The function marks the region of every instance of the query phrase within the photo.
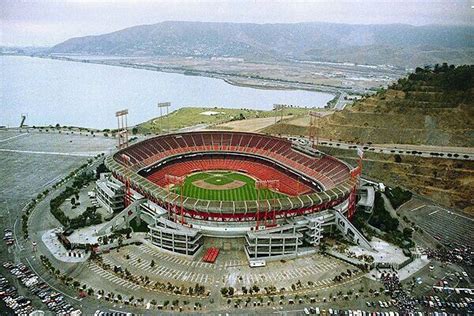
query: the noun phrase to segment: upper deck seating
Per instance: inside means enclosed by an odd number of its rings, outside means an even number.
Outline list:
[[[285,139],[256,134],[225,132],[207,132],[200,132],[165,135],[149,139],[126,148],[115,155],[115,159],[124,165],[137,167],[151,165],[169,156],[203,151],[228,151],[259,155],[277,160],[291,168],[317,180],[327,188],[333,187],[349,178],[349,168],[341,162],[329,156],[324,156],[320,158],[311,157],[292,149],[291,142]],[[130,163],[120,155],[123,153],[130,157]]]

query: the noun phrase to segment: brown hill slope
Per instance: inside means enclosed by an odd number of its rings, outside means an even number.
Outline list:
[[[420,144],[444,146],[474,146],[474,66],[464,66],[457,67],[445,65],[433,69],[426,69],[417,68],[416,73],[400,80],[385,90],[356,102],[352,107],[320,119],[320,134],[322,138],[338,139],[346,141],[360,142],[410,144]],[[300,124],[293,124],[291,120],[283,124],[269,128],[264,132],[301,135],[307,134],[307,130]]]
[[[364,175],[381,181],[390,186],[402,186],[446,206],[459,209],[470,215],[474,215],[474,194],[473,190],[474,180],[474,162],[470,161],[462,161],[434,158],[425,158],[409,156],[403,156],[396,160],[394,155],[367,152],[364,154],[363,171]],[[354,150],[344,150],[333,148],[324,148],[324,151],[348,162],[355,166],[357,158],[358,158]]]

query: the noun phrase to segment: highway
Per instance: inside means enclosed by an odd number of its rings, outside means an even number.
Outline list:
[[[430,148],[426,146],[422,146],[410,145],[410,148],[404,148],[404,144],[399,147],[386,144],[381,145],[363,144],[358,145],[351,143],[327,140],[320,140],[319,144],[320,146],[345,149],[355,149],[358,147],[367,152],[390,154],[395,154],[421,157],[428,158],[437,158],[448,159],[465,160],[474,161],[474,148],[468,148],[460,147],[456,149],[455,147],[436,147]]]

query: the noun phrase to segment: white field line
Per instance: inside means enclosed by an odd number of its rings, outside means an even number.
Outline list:
[[[0,140],[0,143],[9,141],[10,140],[26,135],[29,135],[29,133],[25,133],[17,135],[4,139]]]
[[[97,156],[93,154],[81,153],[74,153],[54,152],[35,151],[27,150],[20,150],[8,149],[4,149],[0,148],[0,152],[11,152],[16,153],[35,154],[52,155],[69,156],[88,157],[94,157]]]

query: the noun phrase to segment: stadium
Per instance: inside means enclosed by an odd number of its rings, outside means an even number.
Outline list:
[[[358,169],[314,149],[308,141],[301,139],[289,139],[253,133],[205,131],[156,136],[122,149],[106,158],[105,162],[112,175],[102,186],[115,187],[115,194],[123,194],[124,204],[122,213],[115,217],[110,226],[126,224],[136,216],[148,223],[150,240],[157,246],[166,250],[194,257],[202,247],[204,236],[245,238],[245,249],[249,259],[287,256],[310,250],[318,245],[323,233],[336,227],[357,243],[365,242],[349,221],[355,211],[357,174]],[[109,193],[107,198],[102,198],[104,205],[117,198]]]

